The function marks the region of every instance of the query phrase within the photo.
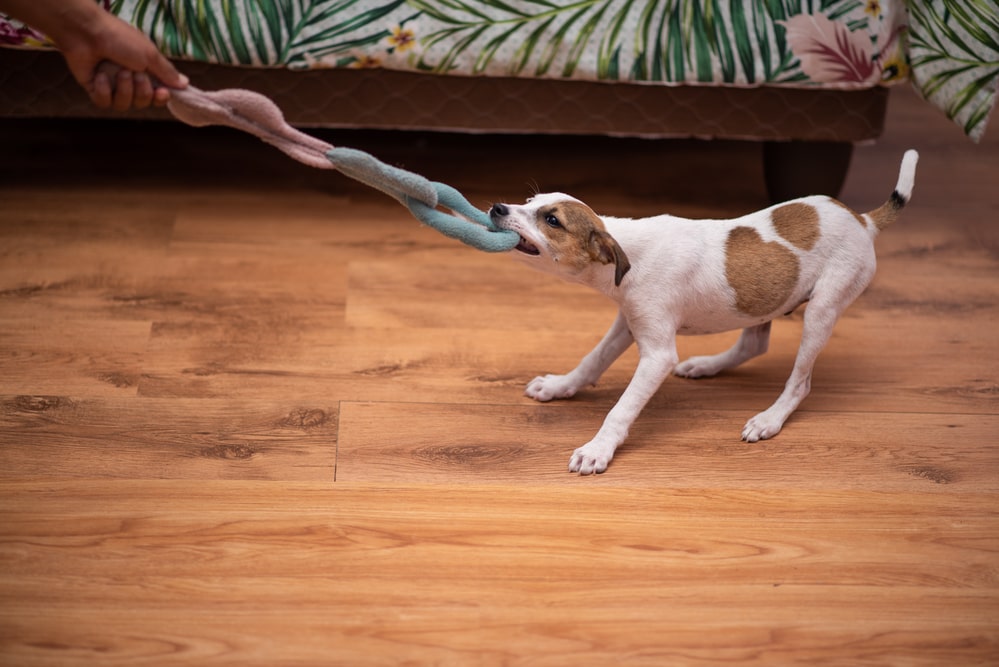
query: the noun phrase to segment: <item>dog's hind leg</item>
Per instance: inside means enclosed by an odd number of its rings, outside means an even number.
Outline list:
[[[844,311],[868,286],[874,275],[876,262],[872,245],[866,249],[867,255],[857,262],[856,270],[848,272],[839,271],[830,273],[817,283],[805,312],[801,341],[792,372],[785,385],[785,389],[771,407],[750,419],[742,430],[742,439],[749,443],[772,437],[780,431],[784,423],[809,393],[813,368],[817,357],[831,337],[834,326]]]
[[[870,276],[865,279],[859,276],[856,282],[846,287],[832,299],[814,298],[805,310],[801,342],[791,374],[786,383],[784,390],[772,406],[749,420],[742,431],[742,439],[749,443],[772,437],[780,431],[784,423],[810,392],[812,372],[816,359],[829,340],[836,323],[849,304],[862,292],[869,280]]]
[[[674,370],[674,374],[681,377],[692,378],[709,377],[727,369],[733,368],[757,356],[764,354],[768,348],[771,325],[769,321],[760,325],[744,329],[737,342],[729,349],[717,355],[692,357],[678,364]]]

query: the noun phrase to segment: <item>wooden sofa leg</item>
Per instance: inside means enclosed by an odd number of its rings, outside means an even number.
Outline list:
[[[853,144],[847,142],[792,141],[784,142],[770,141],[763,144],[764,177],[771,204],[809,195],[822,194],[837,197],[844,183],[853,151]]]

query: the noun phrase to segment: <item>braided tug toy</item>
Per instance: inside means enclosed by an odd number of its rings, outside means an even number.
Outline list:
[[[232,89],[209,92],[189,87],[183,90],[172,90],[168,108],[177,119],[192,126],[225,125],[248,132],[279,149],[298,161],[310,166],[323,169],[335,169],[398,200],[419,220],[449,237],[486,252],[504,252],[512,249],[520,242],[518,233],[497,228],[486,213],[474,207],[455,189],[445,184],[431,181],[419,175],[385,164],[365,152],[347,148],[339,148],[290,127],[276,104],[265,96],[248,90]],[[451,213],[438,210],[439,206],[449,209]]]

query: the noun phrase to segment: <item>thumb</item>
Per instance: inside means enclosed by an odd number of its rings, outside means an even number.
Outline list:
[[[171,62],[165,57],[157,51],[148,64],[147,72],[156,79],[163,85],[170,88],[181,89],[186,88],[189,83],[188,77],[178,72]]]

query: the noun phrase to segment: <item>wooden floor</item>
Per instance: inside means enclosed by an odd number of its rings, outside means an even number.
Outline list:
[[[582,478],[565,472],[570,452],[592,435],[630,377],[637,356],[626,354],[599,386],[570,401],[541,405],[522,397],[522,386],[537,373],[569,370],[613,320],[613,306],[595,294],[526,272],[508,258],[476,252],[418,225],[393,201],[332,173],[309,169],[236,131],[128,123],[0,122],[5,157],[0,175],[0,664],[31,665],[974,665],[999,664],[999,131],[976,147],[932,109],[902,89],[893,93],[887,132],[877,144],[858,148],[842,199],[862,211],[876,207],[890,194],[904,148],[922,151],[914,198],[901,220],[878,238],[879,275],[839,324],[817,366],[812,393],[775,440],[740,443],[742,423],[775,400],[790,370],[800,330],[800,313],[775,323],[771,353],[715,380],[669,380],[648,407],[605,475]],[[522,199],[536,189],[570,191],[605,213],[729,216],[765,206],[758,145],[725,142],[495,138],[328,131],[320,135],[457,186],[477,205]],[[720,350],[735,338],[730,334],[681,340],[681,356]]]

